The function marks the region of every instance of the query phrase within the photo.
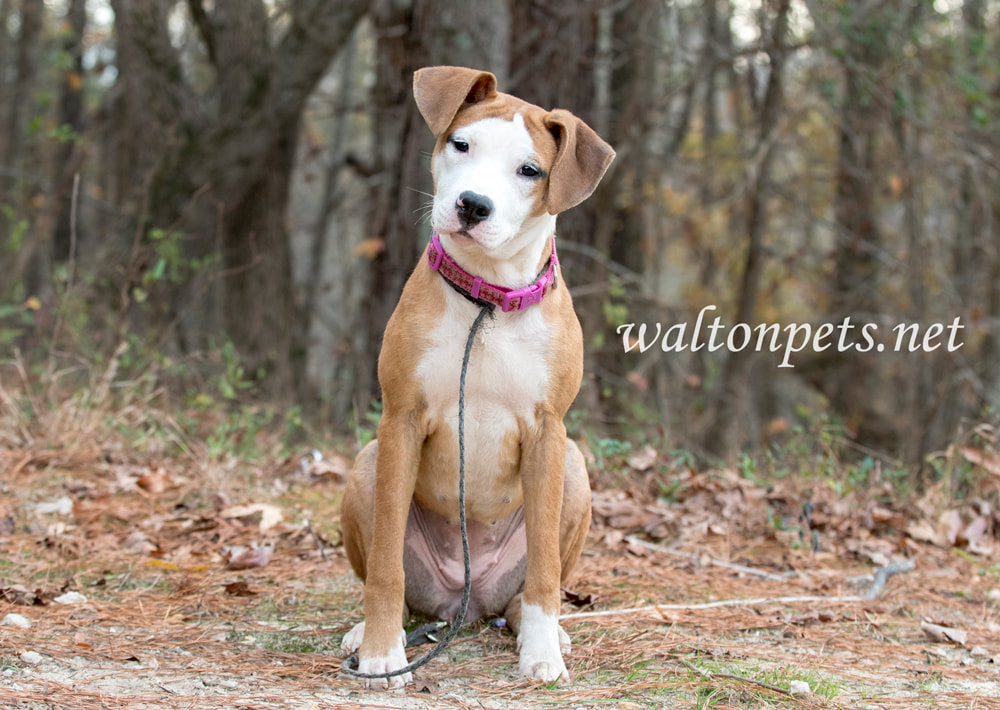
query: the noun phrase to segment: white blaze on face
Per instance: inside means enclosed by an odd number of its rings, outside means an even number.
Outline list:
[[[456,204],[462,194],[467,191],[486,197],[492,202],[493,210],[489,217],[468,229],[467,234],[482,248],[496,257],[503,257],[509,250],[503,249],[516,235],[518,243],[509,245],[519,249],[537,232],[547,229],[554,218],[548,215],[532,218],[531,214],[537,190],[544,189],[544,170],[529,132],[520,113],[511,120],[488,118],[461,127],[452,132],[442,151],[435,155],[433,166],[436,190],[432,215],[432,228],[439,233],[454,234],[464,229],[456,210]]]

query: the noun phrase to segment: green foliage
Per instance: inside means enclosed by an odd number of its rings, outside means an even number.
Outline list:
[[[698,657],[688,666],[691,676],[702,680],[704,685],[699,693],[706,703],[704,708],[731,707],[727,704],[716,705],[712,700],[722,691],[718,686],[728,675],[737,678],[744,678],[763,684],[789,690],[792,681],[801,681],[808,684],[812,693],[828,700],[834,700],[842,691],[842,683],[824,677],[817,672],[803,668],[795,668],[783,665],[775,666],[749,662],[722,663],[702,657]],[[722,676],[718,680],[714,679],[715,675]],[[720,702],[726,698],[720,697]]]
[[[26,234],[30,224],[27,219],[19,215],[12,205],[8,204],[3,204],[0,208],[0,212],[6,220],[9,232],[5,248],[9,253],[16,254],[20,252],[23,244],[25,234]]]
[[[382,403],[379,401],[373,401],[369,410],[363,414],[359,421],[356,415],[355,430],[355,435],[359,447],[363,447],[376,437],[378,428],[382,414]]]
[[[209,458],[217,458],[228,456],[251,459],[259,458],[261,454],[257,438],[273,421],[275,414],[273,409],[249,405],[244,405],[227,412],[206,439],[207,451]]]
[[[155,256],[154,266],[143,274],[143,285],[166,281],[175,285],[183,283],[193,275],[205,270],[216,262],[216,258],[190,258],[185,254],[183,233],[178,231],[168,231],[158,228],[149,229],[148,237],[152,245]]]
[[[633,446],[631,442],[610,438],[597,437],[588,431],[586,439],[591,452],[595,457],[598,470],[605,471],[613,471],[622,469],[624,465],[624,459],[632,450]]]
[[[13,345],[15,341],[34,326],[34,316],[33,312],[38,303],[37,299],[30,299],[25,304],[17,305],[0,302],[0,347]]]
[[[47,137],[59,143],[75,142],[81,139],[82,135],[69,124],[63,124],[54,129],[50,130]]]

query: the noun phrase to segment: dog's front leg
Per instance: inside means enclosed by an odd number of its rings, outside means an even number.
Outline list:
[[[543,410],[536,415],[535,427],[529,431],[522,444],[521,478],[524,495],[524,509],[527,543],[527,563],[518,646],[520,650],[519,669],[524,676],[546,682],[569,678],[560,649],[559,626],[561,561],[559,536],[566,448],[566,432],[561,418],[551,411]]]
[[[406,665],[405,636],[402,626],[405,601],[404,555],[404,537],[409,509],[415,486],[423,437],[416,424],[416,416],[411,413],[400,416],[386,412],[381,420],[378,432],[372,539],[368,557],[364,599],[365,629],[359,653],[359,671],[363,673],[382,673],[398,670]],[[411,674],[407,673],[384,680],[366,680],[368,687],[399,687],[413,680]]]

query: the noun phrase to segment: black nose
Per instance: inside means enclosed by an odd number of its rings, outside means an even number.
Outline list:
[[[464,191],[459,197],[456,203],[456,209],[459,218],[465,228],[471,227],[489,218],[493,210],[493,204],[489,197],[469,191]]]

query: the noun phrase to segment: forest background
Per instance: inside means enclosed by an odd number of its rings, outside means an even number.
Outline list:
[[[1000,402],[1000,3],[990,0],[545,0],[467,0],[460,9],[439,0],[0,0],[0,382],[13,389],[44,387],[51,397],[143,392],[141,402],[178,411],[177,428],[202,435],[210,451],[252,445],[257,432],[279,428],[300,443],[311,430],[369,437],[379,411],[375,363],[385,322],[427,239],[430,135],[411,98],[411,73],[422,65],[457,64],[492,70],[503,90],[544,106],[571,108],[614,146],[619,156],[594,196],[559,219],[560,255],[585,332],[586,378],[567,425],[598,456],[645,444],[731,459],[762,451],[778,471],[795,447],[824,448],[901,477],[927,479],[938,474],[934,453],[998,418]],[[725,323],[877,323],[886,335],[895,325],[963,322],[963,347],[955,352],[802,351],[786,369],[770,351],[625,352],[617,327],[623,323],[691,324],[708,304]]]

